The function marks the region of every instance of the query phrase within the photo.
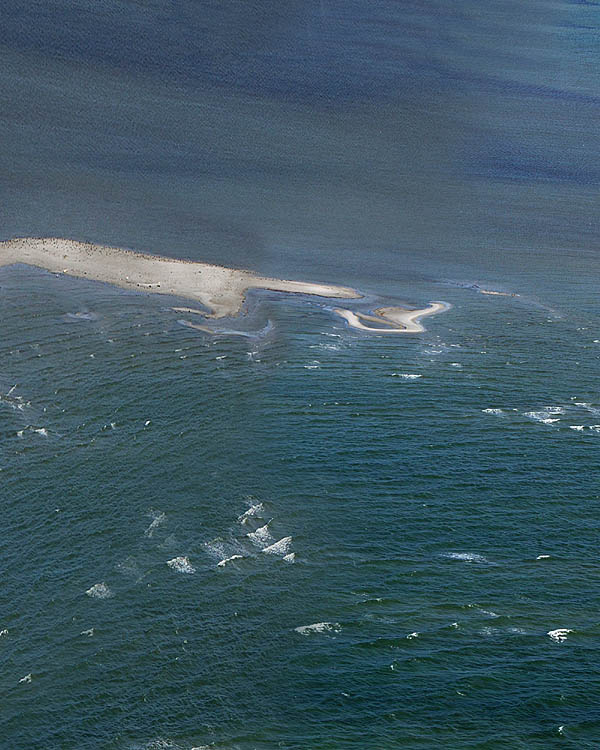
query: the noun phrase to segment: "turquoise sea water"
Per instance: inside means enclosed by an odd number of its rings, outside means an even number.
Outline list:
[[[351,330],[318,298],[252,293],[244,320],[223,324],[251,335],[206,337],[179,324],[170,298],[137,294],[19,266],[0,269],[0,470],[3,528],[0,538],[0,744],[1,748],[287,750],[596,748],[599,734],[598,462],[600,443],[598,264],[598,152],[597,3],[411,2],[220,3],[48,2],[3,5],[0,91],[8,106],[0,119],[1,234],[66,236],[254,269],[274,275],[354,284],[367,295],[362,304],[449,302],[451,310],[426,320],[427,332],[417,336],[369,336]],[[481,287],[519,296],[483,295]]]

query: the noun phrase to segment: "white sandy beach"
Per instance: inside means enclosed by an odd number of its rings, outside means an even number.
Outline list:
[[[42,268],[52,272],[109,283],[123,288],[182,297],[198,302],[207,309],[206,316],[216,318],[234,315],[240,311],[248,288],[257,288],[338,298],[360,298],[360,294],[352,288],[319,283],[292,281],[258,276],[249,271],[229,268],[203,263],[185,261],[59,238],[19,238],[0,243],[0,266],[22,263]]]
[[[202,305],[203,309],[184,307],[173,307],[176,312],[195,313],[211,318],[222,318],[240,313],[247,289],[256,288],[334,298],[356,299],[363,296],[352,288],[328,284],[294,281],[263,277],[246,270],[234,269],[205,263],[186,261],[60,238],[19,238],[0,243],[0,266],[22,263],[45,269],[51,272],[108,283],[126,289],[186,298]],[[445,303],[433,302],[428,307],[412,311],[401,307],[383,307],[376,310],[374,315],[338,308],[333,310],[355,328],[376,333],[417,333],[425,330],[419,320],[448,308]],[[182,321],[186,326],[208,333],[214,333],[211,329],[188,321]],[[378,327],[366,325],[363,321],[377,323]]]
[[[416,310],[409,310],[405,308],[392,306],[379,308],[375,311],[375,315],[371,315],[336,307],[334,311],[348,322],[350,326],[361,330],[378,333],[387,334],[417,333],[426,330],[419,321],[423,318],[448,309],[448,304],[441,302],[432,302],[428,307]],[[363,320],[378,323],[379,327],[364,325]]]

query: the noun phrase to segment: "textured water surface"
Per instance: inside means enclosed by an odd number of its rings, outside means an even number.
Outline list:
[[[0,679],[2,742],[11,748],[287,750],[595,748],[599,730],[598,463],[600,436],[597,186],[596,4],[563,2],[417,3],[312,2],[302,3],[79,3],[55,1],[3,7],[2,93],[12,101],[1,117],[2,237],[52,234],[225,263],[285,277],[356,284],[366,295],[363,305],[448,301],[450,310],[426,320],[427,333],[411,336],[373,336],[349,329],[323,299],[252,292],[244,319],[225,322],[215,338],[182,326],[172,298],[137,294],[19,266],[0,269],[0,471],[3,531],[0,537]]]

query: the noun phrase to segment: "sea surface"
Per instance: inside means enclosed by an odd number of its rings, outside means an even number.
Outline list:
[[[600,741],[600,577],[599,573],[600,361],[600,148],[599,3],[591,0],[369,0],[102,0],[3,0],[0,30],[0,236],[60,236],[246,268],[278,277],[350,284],[366,295],[354,309],[445,300],[451,309],[425,320],[426,333],[408,336],[370,335],[348,328],[327,299],[251,292],[243,318],[220,322],[215,337],[183,326],[173,298],[133,293],[20,265],[0,269],[0,747],[15,750],[430,750],[537,750],[598,748]]]

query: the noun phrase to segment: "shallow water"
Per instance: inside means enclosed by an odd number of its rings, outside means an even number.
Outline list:
[[[600,101],[594,60],[597,23],[594,3],[404,3],[238,3],[180,4],[55,2],[5,5],[2,90],[13,105],[1,118],[2,236],[54,234],[246,267],[281,277],[352,283],[369,295],[364,305],[446,300],[452,309],[424,321],[428,332],[412,337],[369,336],[347,328],[322,299],[252,292],[247,320],[227,322],[215,339],[180,325],[172,299],[133,293],[17,266],[1,269],[0,428],[4,532],[0,540],[4,584],[0,591],[0,683],[4,740],[13,748],[335,749],[342,748],[594,748],[598,733],[597,473],[600,432],[596,118]],[[520,296],[483,295],[481,287]]]

